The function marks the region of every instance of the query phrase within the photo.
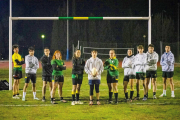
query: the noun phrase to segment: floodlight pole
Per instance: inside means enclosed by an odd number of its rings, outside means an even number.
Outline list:
[[[12,0],[10,0],[10,6],[9,21],[9,90],[12,90],[12,18],[11,20],[12,14]]]

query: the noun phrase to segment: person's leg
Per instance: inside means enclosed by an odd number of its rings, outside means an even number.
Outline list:
[[[113,92],[114,90],[115,99],[115,103],[118,103],[118,88],[117,90],[118,83],[113,83],[113,90],[114,88]]]
[[[17,90],[17,95],[19,95],[19,89],[20,79],[17,79],[17,88],[16,92]]]
[[[79,101],[80,90],[81,84],[77,84],[76,91],[76,101]]]
[[[142,80],[143,90],[144,88],[144,96],[143,100],[147,100],[147,96],[146,93],[147,95],[146,90],[146,80],[144,80],[146,79]],[[148,86],[147,85],[147,87],[148,87]]]
[[[25,101],[26,92],[28,85],[28,83],[25,83],[23,90],[23,95],[22,100]]]
[[[51,94],[51,103],[55,103],[54,99],[55,95],[55,92],[58,85],[58,82],[54,82]]]
[[[131,88],[130,95],[130,99],[132,103],[132,99],[134,92],[134,88],[133,83],[134,85],[134,79],[129,79],[130,85],[130,90]]]
[[[49,88],[50,96],[51,98],[52,86],[53,82],[51,80],[49,83]]]
[[[76,85],[73,85],[72,88],[72,101],[76,102],[75,101],[75,95],[76,89]]]
[[[90,103],[88,104],[92,105],[93,103],[93,96],[94,84],[91,84],[90,87]]]
[[[17,79],[14,79],[13,86],[13,97],[15,97],[17,93]]]
[[[139,79],[136,79],[136,86],[137,94],[137,98],[138,100],[140,96],[139,91],[140,90],[139,85]]]
[[[111,83],[107,83],[109,91],[109,102],[112,102],[113,89],[113,84]]]
[[[156,91],[157,87],[156,84],[157,78],[152,78],[153,88],[153,98],[156,99]]]
[[[128,81],[123,81],[124,90],[125,98],[128,99],[128,93],[127,89]]]
[[[174,88],[173,77],[169,78],[170,80],[171,93],[171,97],[175,97],[174,92]]]
[[[47,81],[43,81],[42,94],[43,100],[45,100],[45,96],[46,90]]]
[[[150,80],[150,78],[146,78],[145,81],[147,82],[145,82],[146,94],[148,98],[148,92],[149,88],[148,87]]]
[[[99,96],[100,98],[99,88],[99,84],[95,84],[96,96],[97,100],[97,104],[100,105]]]
[[[62,93],[63,83],[65,82],[59,82],[58,87],[59,89],[59,93],[60,101],[65,103],[66,102],[63,98]]]

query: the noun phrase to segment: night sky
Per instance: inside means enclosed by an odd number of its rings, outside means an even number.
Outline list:
[[[73,12],[78,16],[90,17],[91,12],[92,13],[96,16],[102,16],[104,17],[109,16],[114,17],[112,16],[117,16],[121,17],[126,16],[148,16],[148,0],[75,0],[75,8],[76,6],[75,13],[72,8],[72,4],[73,0],[69,0],[69,16],[72,16]],[[63,2],[66,3],[66,0],[12,0],[13,2],[12,16],[15,17],[51,17],[55,16],[58,17],[57,14],[58,7],[62,7],[63,6]],[[25,43],[25,46],[42,44],[41,38],[41,34],[45,34],[46,36],[46,40],[45,44],[50,44],[51,38],[52,27],[53,21],[13,21],[14,26],[13,27],[14,30],[13,35],[17,34],[23,36],[26,41],[22,41]],[[164,15],[164,16],[171,17],[174,21],[175,30],[177,33],[178,5],[178,0],[152,0],[152,16],[157,13],[162,13],[162,10]],[[0,38],[3,40],[1,40],[4,44],[5,49],[8,49],[8,32],[9,27],[8,23],[9,11],[9,0],[0,0],[0,20],[1,24],[3,27],[3,37]],[[122,27],[117,22],[114,28],[114,29]],[[126,15],[131,8],[132,14],[133,15]]]

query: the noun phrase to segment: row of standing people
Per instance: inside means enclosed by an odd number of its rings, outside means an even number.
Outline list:
[[[99,87],[101,78],[101,74],[103,70],[107,70],[107,83],[109,90],[109,103],[112,103],[112,96],[114,91],[115,99],[115,103],[118,103],[118,80],[119,74],[118,67],[119,63],[114,50],[110,50],[109,53],[110,58],[105,61],[104,66],[102,60],[97,57],[97,51],[92,49],[91,53],[92,57],[85,62],[81,57],[81,53],[80,50],[76,50],[75,54],[73,58],[72,79],[73,88],[72,89],[72,101],[71,105],[79,104],[83,104],[83,102],[79,100],[80,88],[82,83],[83,77],[83,73],[84,69],[87,74],[88,74],[88,78],[90,87],[90,100],[89,104],[92,105],[93,103],[93,91],[95,86],[96,94],[97,104],[100,104],[99,97]],[[149,79],[152,78],[153,84],[153,98],[156,98],[156,90],[157,70],[158,54],[154,51],[154,47],[151,43],[148,47],[148,53],[143,53],[144,49],[142,45],[139,45],[138,48],[139,53],[136,56],[132,55],[132,50],[127,50],[127,55],[124,59],[122,63],[122,68],[124,68],[124,77],[123,82],[124,88],[125,100],[129,100],[132,101],[133,93],[134,93],[133,82],[135,78],[137,79],[136,86],[137,91],[137,95],[134,99],[140,99],[139,90],[139,81],[143,79],[144,96],[143,100],[147,100],[148,96],[148,89]],[[43,68],[42,73],[43,86],[42,91],[42,97],[43,95],[42,101],[45,101],[46,85],[49,81],[51,101],[54,105],[55,101],[54,96],[56,88],[58,87],[60,100],[62,102],[66,102],[62,96],[62,89],[64,81],[63,70],[67,69],[62,58],[61,52],[57,50],[51,58],[50,51],[47,47],[44,50],[45,55],[41,58],[42,68]],[[29,54],[25,58],[26,67],[25,70],[26,75],[25,78],[25,84],[23,90],[23,95],[22,100],[25,101],[26,89],[30,80],[31,80],[32,84],[33,93],[34,99],[39,100],[36,96],[36,91],[35,87],[36,79],[36,74],[38,67],[39,69],[39,64],[38,60],[34,55],[34,48],[30,46],[29,50]],[[160,97],[166,96],[166,80],[170,80],[171,89],[172,93],[171,97],[175,97],[174,92],[173,76],[174,66],[174,56],[170,50],[170,46],[167,45],[165,49],[166,51],[161,57],[161,62],[162,67],[163,75],[162,75],[164,83],[163,88],[163,93]],[[19,49],[18,45],[14,45],[13,48],[14,53],[12,57],[14,64],[14,70],[13,75],[14,79],[13,90],[13,98],[18,98],[19,92],[19,81],[22,76],[22,64],[24,64],[24,60],[22,58],[18,53]],[[127,85],[129,81],[131,88],[130,95],[130,99],[128,99]],[[92,71],[93,67],[97,69],[97,74],[92,76]]]

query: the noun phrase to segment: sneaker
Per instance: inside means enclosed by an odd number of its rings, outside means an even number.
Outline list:
[[[89,105],[93,105],[93,101],[91,101],[90,100]]]
[[[19,94],[15,95],[18,96],[19,96],[19,97],[23,95]]]
[[[11,98],[16,99],[21,99],[17,96],[14,96]]]
[[[81,101],[75,101],[75,104],[83,104],[83,102]]]
[[[166,97],[166,94],[162,94],[158,97]]]
[[[62,99],[64,100],[60,100],[60,102],[66,103],[66,100]]]
[[[171,97],[174,98],[175,96],[175,94],[171,94]]]
[[[39,100],[39,98],[35,97],[34,100]]]
[[[50,102],[53,104],[57,104],[56,103],[54,100]]]
[[[146,101],[147,99],[147,97],[143,97],[143,99],[141,100]]]
[[[108,100],[108,103],[111,104],[114,102],[112,100]]]
[[[134,100],[140,100],[140,97],[135,97]]]
[[[97,101],[97,105],[100,105],[101,104],[100,101]]]
[[[43,97],[42,102],[45,102],[45,99]]]
[[[25,101],[25,98],[22,98],[22,101]]]
[[[132,99],[129,99],[129,102],[132,102]]]
[[[153,99],[157,99],[155,94],[154,96],[153,94]]]
[[[71,105],[75,105],[75,101],[73,101],[72,100]]]

